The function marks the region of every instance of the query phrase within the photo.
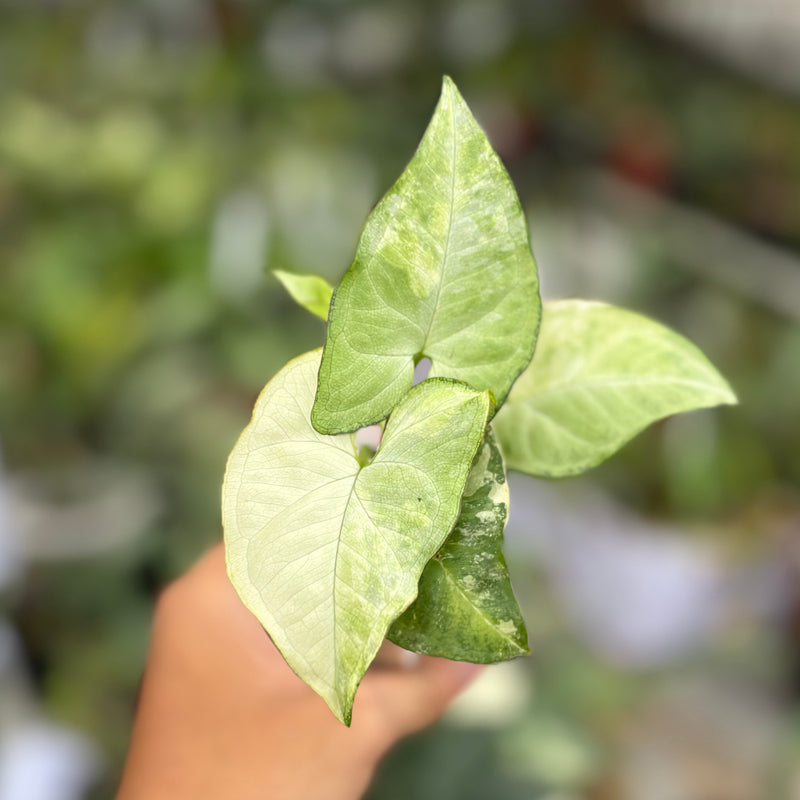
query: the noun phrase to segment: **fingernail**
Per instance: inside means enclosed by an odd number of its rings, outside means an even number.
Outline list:
[[[421,664],[421,657],[419,654],[405,650],[399,650],[398,655],[398,665],[401,669],[408,670],[417,669]]]

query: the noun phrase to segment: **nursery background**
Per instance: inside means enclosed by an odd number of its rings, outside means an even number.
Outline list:
[[[269,269],[320,273],[335,284],[349,264],[364,218],[412,155],[437,99],[442,73],[453,77],[510,171],[529,220],[545,298],[578,296],[609,301],[652,315],[698,343],[737,391],[741,406],[685,415],[654,426],[606,464],[577,479],[552,483],[514,476],[507,546],[512,578],[527,621],[533,657],[492,668],[440,726],[400,747],[384,764],[369,799],[741,800],[800,797],[800,106],[800,8],[794,0],[540,0],[352,2],[0,0],[0,703],[0,800],[77,800],[112,797],[128,739],[155,594],[221,535],[218,494],[226,458],[261,388],[287,359],[323,343],[324,325],[290,302]]]

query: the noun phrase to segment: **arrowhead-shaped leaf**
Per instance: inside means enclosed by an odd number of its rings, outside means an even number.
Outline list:
[[[464,492],[459,520],[444,545],[426,567],[420,580],[418,597],[390,628],[389,637],[396,644],[419,653],[478,663],[492,663],[528,653],[527,636],[522,616],[512,590],[502,550],[503,534],[508,512],[508,490],[502,455],[490,427],[473,463]]]
[[[440,101],[417,151],[409,165],[367,220],[354,260],[334,294],[312,421],[317,430],[327,433],[350,431],[385,419],[412,384],[415,362],[424,356],[431,360],[430,375],[460,379],[479,390],[490,389],[499,405],[532,356],[540,317],[537,271],[529,243],[527,226],[511,180],[453,83],[445,77]]]
[[[273,273],[294,300],[305,309],[324,320],[327,320],[329,307],[333,289],[324,278],[314,275],[306,275],[291,273],[274,269]]]
[[[558,477],[577,474],[602,462],[647,425],[663,417],[688,410],[737,402],[728,384],[695,346],[668,328],[630,311],[597,302],[571,300],[545,304],[541,331],[532,363],[515,384],[504,407],[497,413],[495,428],[507,460],[508,467],[539,476]]]
[[[310,418],[321,352],[317,350],[292,361],[264,388],[251,421],[230,455],[223,488],[223,517],[229,576],[246,605],[260,620],[294,671],[323,697],[339,719],[349,724],[353,699],[359,681],[378,650],[391,622],[413,601],[424,566],[442,544],[458,517],[461,497],[472,461],[481,441],[490,408],[490,396],[453,380],[430,380],[416,386],[400,402],[386,424],[381,446],[370,464],[360,467],[351,435],[325,436],[312,429]]]

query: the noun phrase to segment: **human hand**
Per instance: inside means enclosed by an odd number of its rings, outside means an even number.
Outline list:
[[[401,668],[406,652],[388,644],[388,658],[401,666],[368,670],[355,698],[352,727],[346,728],[334,717],[321,698],[293,673],[253,615],[245,608],[226,576],[223,547],[219,544],[164,592],[157,606],[147,665],[127,761],[117,800],[305,800],[319,796],[331,800],[355,800],[363,794],[381,757],[399,739],[432,723],[478,673],[480,666],[418,656],[413,670]]]

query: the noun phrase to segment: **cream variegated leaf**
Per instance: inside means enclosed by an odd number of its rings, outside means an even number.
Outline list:
[[[438,106],[413,159],[367,220],[352,264],[334,293],[312,420],[316,430],[327,433],[350,431],[385,419],[412,384],[415,363],[424,356],[431,360],[430,375],[459,379],[479,390],[490,389],[500,406],[515,379],[527,365],[533,353],[540,316],[537,269],[530,249],[527,225],[511,180],[454,84],[445,78]]]
[[[534,360],[515,384],[504,407],[498,412],[494,425],[510,468],[544,477],[559,477],[577,474],[602,462],[653,421],[681,412],[737,402],[729,385],[695,345],[668,328],[639,314],[603,303],[575,300],[546,303]]]
[[[349,724],[354,694],[362,676],[376,654],[391,622],[414,600],[422,570],[443,543],[458,517],[461,497],[470,467],[484,432],[491,404],[488,392],[476,392],[462,383],[443,379],[429,380],[413,388],[400,402],[387,422],[380,448],[368,466],[359,465],[352,435],[320,435],[309,422],[321,352],[316,350],[290,362],[265,388],[257,403],[252,420],[230,454],[223,489],[223,519],[229,576],[244,602],[264,626],[294,671],[323,697],[339,719]]]

